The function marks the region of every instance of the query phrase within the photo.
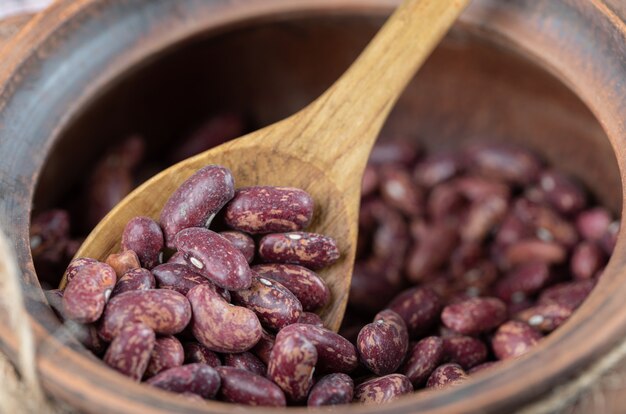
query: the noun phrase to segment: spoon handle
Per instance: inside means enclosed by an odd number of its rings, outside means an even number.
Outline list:
[[[397,9],[357,59],[338,81],[316,100],[303,110],[304,119],[311,121],[303,125],[294,125],[298,130],[300,139],[293,140],[291,144],[301,147],[301,152],[312,162],[321,166],[337,179],[338,188],[347,191],[358,191],[362,173],[371,149],[388,114],[412,77],[437,45],[470,0],[406,0]]]

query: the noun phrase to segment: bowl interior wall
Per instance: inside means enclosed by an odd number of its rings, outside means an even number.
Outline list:
[[[39,182],[35,200],[36,210],[54,206],[76,189],[89,166],[110,146],[131,133],[140,133],[148,140],[150,158],[157,160],[212,113],[227,110],[245,114],[251,128],[267,125],[297,111],[321,93],[344,71],[379,27],[382,20],[376,17],[333,16],[321,18],[295,18],[278,22],[260,23],[195,38],[162,53],[114,84],[83,110],[63,133],[50,153]],[[392,137],[417,140],[430,150],[445,150],[478,141],[518,143],[537,151],[554,165],[583,181],[599,200],[619,213],[621,199],[620,180],[614,153],[601,127],[583,103],[557,79],[525,58],[494,44],[469,28],[459,24],[446,38],[412,82],[397,104],[384,129],[382,140]]]

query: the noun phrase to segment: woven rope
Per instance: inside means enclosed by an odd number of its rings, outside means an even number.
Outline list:
[[[4,234],[0,231],[0,309],[3,323],[7,324],[16,334],[18,342],[18,359],[16,368],[0,351],[0,413],[34,413],[67,414],[71,411],[59,404],[50,400],[43,391],[38,379],[36,367],[36,350],[32,331],[30,327],[28,315],[24,306],[23,293],[21,288],[18,268],[13,250]]]

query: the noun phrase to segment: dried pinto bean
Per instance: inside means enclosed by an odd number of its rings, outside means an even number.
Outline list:
[[[199,343],[194,342],[190,342],[183,345],[185,356],[184,363],[202,363],[210,366],[214,368],[223,365],[220,359],[216,353],[210,350],[203,345]]]
[[[135,290],[143,290],[154,289],[156,285],[155,279],[152,273],[148,270],[142,268],[138,268],[127,271],[116,283],[111,296],[112,297],[125,292]]]
[[[598,271],[602,268],[605,263],[605,255],[601,248],[596,243],[585,241],[577,245],[573,251],[570,263],[570,269],[575,279],[589,279],[595,276]]]
[[[63,313],[64,317],[80,323],[89,323],[94,322],[100,318],[110,295],[116,282],[116,278],[115,271],[106,263],[96,263],[85,265],[77,269],[74,277],[67,285],[64,291],[63,298]]]
[[[384,166],[379,169],[380,179],[380,192],[386,203],[409,216],[417,216],[421,214],[423,210],[423,194],[421,188],[415,185],[410,174],[407,170],[393,166]]]
[[[320,327],[324,327],[324,324],[321,318],[317,314],[309,312],[302,312],[299,319],[298,319],[297,323],[307,324],[316,326]]]
[[[66,284],[70,282],[75,276],[78,270],[85,265],[98,263],[99,262],[95,259],[83,257],[81,257],[72,260],[69,264],[64,274]]]
[[[401,316],[391,310],[383,310],[374,317],[374,322],[364,326],[359,333],[356,344],[358,349],[361,361],[369,370],[380,376],[395,372],[405,358],[408,348],[408,332],[404,321]]]
[[[316,347],[318,354],[318,369],[323,372],[341,372],[348,373],[354,370],[358,364],[357,352],[355,346],[339,335],[327,329],[305,324],[296,323],[283,328],[280,334],[287,335],[290,333],[298,333],[302,335]]]
[[[199,363],[185,365],[171,368],[161,372],[147,380],[146,383],[153,386],[167,391],[179,393],[189,393],[196,394],[205,399],[213,398],[220,387],[221,382],[220,377],[215,369],[205,364]]]
[[[441,314],[441,320],[445,326],[459,333],[466,335],[476,334],[489,331],[500,325],[507,318],[506,306],[502,301],[496,298],[484,297],[486,298],[474,298],[461,302],[449,305],[444,308]]]
[[[246,370],[262,376],[265,376],[267,368],[263,362],[256,356],[249,352],[245,352],[239,353],[224,354],[224,366],[229,366]]]
[[[249,264],[254,259],[255,249],[255,245],[254,241],[251,237],[244,233],[237,231],[225,231],[218,234],[227,239],[236,248],[243,254]]]
[[[265,378],[245,370],[231,367],[218,367],[217,370],[220,375],[222,382],[218,397],[222,401],[254,406],[272,406],[281,407],[286,405],[286,399],[284,393],[276,384]]]
[[[446,153],[435,154],[419,162],[414,171],[413,177],[418,184],[427,187],[433,187],[455,176],[461,168],[459,158],[456,154]]]
[[[170,248],[176,247],[174,237],[182,230],[187,228],[208,226],[217,213],[234,195],[234,180],[230,171],[226,168],[214,165],[209,165],[199,170],[178,187],[166,202],[160,216],[160,223],[164,233],[166,246]]]
[[[324,376],[314,385],[309,394],[307,405],[314,407],[348,404],[352,402],[354,393],[354,383],[351,377],[342,373],[335,373]]]
[[[136,269],[141,267],[140,261],[136,253],[132,250],[128,250],[116,254],[112,254],[107,257],[106,262],[109,265],[114,269],[116,274],[119,279],[127,272],[133,269]]]
[[[256,315],[250,310],[243,307],[230,305],[217,293],[207,285],[198,285],[190,290],[187,296],[193,310],[193,317],[191,321],[191,327],[193,334],[199,342],[211,350],[218,352],[236,353],[251,349],[259,340],[261,335],[261,325]]]
[[[468,378],[466,373],[460,365],[453,363],[448,363],[440,366],[435,369],[430,376],[426,384],[426,388],[440,389],[445,387],[457,385],[463,382]]]
[[[276,233],[302,230],[307,227],[311,220],[313,213],[313,198],[305,191],[300,189],[287,187],[256,186],[238,189],[234,197],[227,205],[225,211],[225,220],[230,227],[251,234],[257,234]]]
[[[572,214],[584,209],[586,202],[586,197],[584,192],[578,184],[568,177],[561,173],[554,170],[549,170],[543,172],[539,178],[539,185],[544,194],[546,199],[555,209],[564,214]]]
[[[546,286],[550,282],[551,276],[549,265],[541,262],[530,262],[519,266],[509,272],[495,284],[495,293],[501,299],[507,302],[511,302],[513,298],[520,295],[529,296],[538,292]]]
[[[500,360],[517,357],[529,351],[542,337],[540,333],[532,328],[526,323],[518,321],[508,321],[500,326],[492,338],[492,348],[496,357]]]
[[[266,366],[269,362],[271,351],[274,345],[275,340],[275,336],[271,334],[264,330],[262,330],[260,339],[257,343],[250,351],[259,358]]]
[[[306,311],[311,311],[322,307],[326,305],[330,299],[330,291],[326,283],[314,272],[302,266],[290,264],[260,264],[252,267],[252,270],[262,277],[276,281],[285,287],[295,295],[302,304],[302,308]]]
[[[113,340],[110,345],[104,357],[104,362],[111,367],[125,375],[137,381],[141,380],[148,366],[155,343],[155,334],[151,328],[141,323],[137,323],[124,326]]]
[[[561,283],[550,287],[544,290],[541,294],[538,301],[539,304],[557,304],[573,310],[579,307],[587,297],[595,285],[595,280],[587,279],[585,280]]]
[[[514,184],[528,184],[535,180],[538,176],[541,168],[541,164],[537,157],[528,151],[519,147],[499,144],[487,144],[476,146],[467,151],[466,167],[472,171],[489,178],[503,179]]]
[[[455,336],[443,339],[444,360],[458,364],[465,370],[469,369],[485,361],[487,357],[487,347],[482,341],[476,338],[465,336]]]
[[[136,252],[142,267],[150,269],[159,264],[159,258],[164,244],[163,233],[158,223],[148,217],[141,216],[131,219],[126,225],[122,235],[121,246],[123,250],[131,250]]]
[[[399,374],[391,374],[386,376],[375,378],[362,383],[355,388],[354,393],[355,401],[367,404],[379,404],[393,401],[401,395],[409,393],[413,391],[412,384],[406,376]]]
[[[416,389],[424,385],[431,374],[441,363],[444,355],[443,340],[435,336],[431,336],[423,339],[416,343],[410,351],[408,359],[400,370],[400,372],[407,376]]]
[[[157,339],[151,355],[149,363],[145,373],[146,378],[151,377],[167,369],[183,365],[185,355],[183,347],[179,340],[172,336],[166,336]]]
[[[230,290],[241,290],[250,287],[252,275],[246,259],[241,252],[234,247],[229,241],[210,230],[201,228],[190,228],[180,231],[175,237],[174,244],[178,250],[184,253],[186,261],[194,270],[220,287]]]
[[[547,333],[556,329],[570,317],[572,313],[572,309],[556,304],[535,305],[516,314],[516,319],[525,322],[530,326],[542,332]]]
[[[334,263],[340,258],[340,253],[334,240],[330,237],[314,233],[298,232],[270,234],[263,237],[259,243],[259,254],[261,259],[266,262],[287,263],[300,265],[314,269],[319,269]]]
[[[209,286],[213,286],[209,280],[197,273],[187,265],[172,263],[165,263],[154,268],[152,272],[160,289],[168,289],[176,291],[184,295],[188,293],[190,289],[200,284]]]
[[[607,231],[612,221],[611,213],[606,209],[602,207],[596,207],[585,211],[584,211],[579,214],[576,219],[576,227],[578,231],[584,239],[592,241],[600,241]]]
[[[419,234],[415,246],[409,251],[405,269],[410,282],[417,283],[423,281],[427,276],[436,271],[446,262],[457,244],[458,236],[456,230],[446,223],[442,222],[436,222],[429,225],[425,225],[418,229]]]
[[[399,294],[387,307],[401,316],[404,320],[408,329],[409,335],[412,337],[428,330],[438,320],[441,309],[441,301],[437,294],[429,288],[415,287],[406,290]]]
[[[162,289],[154,289],[142,291],[129,291],[112,298],[109,302],[103,314],[103,322],[99,334],[106,340],[112,339],[126,324],[141,322],[153,329],[157,334],[170,335],[180,333],[187,325],[191,318],[191,307],[188,300],[181,294],[174,291]]]
[[[246,307],[254,312],[265,327],[274,330],[279,330],[288,325],[297,322],[302,312],[302,306],[296,296],[285,287],[276,281],[257,276],[253,276],[250,288],[232,292],[233,302],[238,305]]]
[[[318,354],[315,346],[302,335],[296,332],[288,333],[279,332],[271,353],[267,371],[268,378],[278,385],[284,392],[288,399],[295,402],[301,401],[306,398],[313,383],[313,375],[318,358]]]

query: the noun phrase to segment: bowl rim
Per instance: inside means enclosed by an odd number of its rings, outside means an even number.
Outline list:
[[[616,97],[614,92],[626,74],[626,66],[619,60],[626,48],[626,28],[622,19],[600,1],[582,2],[571,0],[552,2],[543,0],[525,1],[476,0],[461,17],[460,26],[490,38],[546,69],[567,85],[589,108],[603,127],[615,152],[624,190],[624,142],[626,135],[621,120],[626,119],[626,93]],[[626,335],[626,312],[620,312],[620,296],[626,293],[626,236],[620,233],[615,251],[598,286],[568,323],[540,344],[536,350],[514,361],[508,361],[501,367],[481,373],[476,379],[457,388],[403,398],[383,406],[345,406],[345,411],[398,413],[403,412],[461,412],[476,411],[493,412],[527,403],[531,399],[544,395],[554,387],[588,366]],[[248,0],[237,2],[213,0],[204,4],[205,12],[173,31],[162,30],[158,33],[147,26],[134,28],[131,37],[142,41],[120,46],[109,53],[118,60],[103,70],[53,125],[47,141],[49,146],[85,103],[96,97],[99,90],[146,59],[153,57],[161,51],[199,33],[282,16],[340,13],[385,14],[398,1],[388,0]],[[43,306],[32,300],[29,304],[32,325],[38,341],[54,347],[55,355],[39,355],[38,365],[45,387],[51,392],[87,411],[97,411],[106,407],[110,411],[124,413],[137,412],[164,413],[173,411],[226,413],[233,409],[233,405],[209,401],[204,408],[181,398],[131,382],[111,370],[101,368],[101,363],[61,343],[51,332],[51,312],[41,312]],[[129,2],[122,0],[62,0],[32,20],[27,26],[5,49],[5,58],[0,65],[0,126],[9,123],[23,98],[24,89],[42,86],[37,77],[45,63],[74,47],[73,54],[79,53],[89,42],[79,45],[74,43],[82,27],[115,11],[130,9]],[[38,286],[28,244],[28,223],[20,222],[6,232],[15,240],[24,277],[24,285]],[[14,361],[18,342],[12,332],[0,326],[0,344]],[[191,17],[182,12],[173,16],[150,16],[172,24]],[[33,195],[31,186],[21,203],[29,214]],[[132,4],[137,10],[149,6],[150,0],[142,0]],[[177,3],[201,8],[198,0],[185,0]],[[581,57],[603,64],[588,65]],[[130,21],[125,19],[115,24],[128,25]],[[37,182],[38,169],[30,179]],[[305,412],[295,407],[291,412]],[[265,408],[254,412],[271,412]],[[497,387],[499,393],[488,392]],[[603,330],[595,329],[601,322]],[[541,365],[550,359],[551,365]],[[85,375],[76,378],[78,371]]]

